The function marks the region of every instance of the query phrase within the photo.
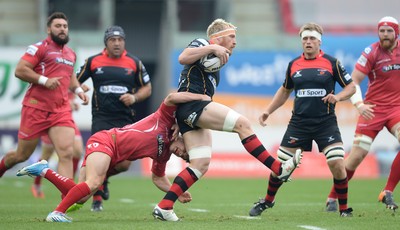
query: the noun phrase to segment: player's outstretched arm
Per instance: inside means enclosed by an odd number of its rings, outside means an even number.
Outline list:
[[[200,94],[196,94],[187,92],[179,92],[175,93],[171,93],[165,98],[164,103],[169,106],[176,105],[180,103],[185,103],[190,101],[199,100],[211,100],[211,98],[209,96]]]

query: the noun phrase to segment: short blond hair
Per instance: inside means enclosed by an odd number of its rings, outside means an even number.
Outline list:
[[[236,30],[236,28],[233,24],[226,21],[223,19],[220,18],[216,19],[208,26],[207,31],[207,36],[210,37],[214,34],[224,30],[227,29],[231,28],[235,30]]]
[[[323,33],[323,28],[319,25],[315,23],[312,22],[304,24],[300,29],[299,34],[300,38],[303,31],[304,32],[305,30],[316,31],[322,35]]]

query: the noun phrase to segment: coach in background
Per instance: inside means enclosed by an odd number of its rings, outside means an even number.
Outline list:
[[[123,29],[119,26],[114,25],[106,29],[104,36],[104,41],[105,47],[102,52],[88,58],[77,74],[80,83],[85,82],[88,78],[92,78],[94,90],[92,97],[92,122],[91,131],[92,135],[99,131],[114,128],[119,128],[135,122],[135,104],[148,98],[152,92],[152,88],[150,78],[141,60],[127,52],[125,48],[125,34]],[[107,176],[102,189],[100,189],[93,197],[92,211],[103,211],[102,199],[109,199],[108,184]],[[127,161],[120,167],[115,169],[115,173],[107,174],[110,176],[128,170],[131,162]]]
[[[294,106],[292,116],[277,153],[280,160],[286,160],[294,155],[296,150],[300,148],[304,151],[311,151],[313,139],[317,144],[319,149],[326,157],[327,163],[333,176],[334,188],[338,195],[340,212],[340,216],[345,217],[352,216],[352,209],[347,207],[348,189],[348,182],[344,162],[344,149],[334,109],[337,102],[349,99],[356,91],[355,86],[350,76],[346,71],[342,64],[335,58],[326,54],[320,49],[322,40],[323,28],[317,24],[313,23],[307,23],[301,27],[299,33],[301,40],[303,51],[302,55],[292,60],[288,65],[285,79],[283,84],[278,90],[274,96],[272,101],[259,118],[259,122],[262,126],[266,126],[266,121],[271,114],[285,103],[293,90],[295,94]],[[259,216],[265,209],[274,207],[275,201],[275,196],[282,183],[272,171],[269,179],[267,193],[265,198],[256,203],[249,213],[250,216]],[[336,94],[335,89],[336,82],[344,89]]]
[[[72,117],[72,113],[68,95],[69,90],[77,94],[84,104],[89,104],[89,97],[84,93],[77,80],[74,70],[74,66],[76,59],[76,55],[74,51],[66,45],[69,40],[69,33],[68,20],[65,14],[60,12],[55,12],[48,17],[47,24],[47,38],[28,47],[25,53],[21,58],[16,67],[15,76],[23,81],[31,83],[25,95],[21,112],[21,121],[18,133],[18,142],[17,149],[9,151],[0,162],[0,177],[9,169],[19,163],[26,161],[33,153],[42,135],[48,135],[53,143],[59,159],[58,166],[58,172],[62,175],[69,178],[73,178],[73,165],[72,161],[74,140],[74,129],[75,125]]]

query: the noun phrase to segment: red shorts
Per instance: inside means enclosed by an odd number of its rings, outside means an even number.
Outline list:
[[[43,144],[45,145],[52,146],[53,144],[48,135],[48,134],[41,136],[41,138],[42,146]],[[75,131],[75,140],[81,140],[82,138],[81,133],[76,124],[75,125],[74,127]]]
[[[363,134],[368,136],[374,139],[381,130],[385,127],[390,131],[393,126],[400,122],[400,107],[381,107],[377,106],[373,108],[375,117],[371,120],[367,120],[360,115],[358,120],[356,129],[355,133],[359,134]]]
[[[82,163],[82,167],[87,165],[86,164],[86,160],[88,156],[94,152],[101,152],[110,156],[111,157],[111,161],[109,169],[113,168],[117,163],[118,162],[116,151],[115,139],[112,138],[112,134],[106,131],[100,131],[91,136],[88,141],[87,141],[85,154],[84,159]]]
[[[57,126],[64,126],[74,128],[75,124],[72,118],[72,112],[70,111],[54,113],[49,112],[30,107],[24,106],[23,105],[21,113],[21,119],[20,126],[18,134],[18,138],[25,140],[29,140],[34,139],[47,134],[49,128]]]

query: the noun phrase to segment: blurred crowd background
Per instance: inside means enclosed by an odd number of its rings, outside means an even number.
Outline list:
[[[263,128],[257,124],[257,119],[283,81],[287,63],[302,52],[298,31],[301,25],[307,22],[316,22],[324,28],[322,48],[325,52],[338,58],[350,73],[362,50],[377,40],[377,26],[379,19],[385,16],[393,16],[399,20],[400,1],[392,0],[341,0],[331,1],[309,0],[51,0],[0,0],[0,158],[11,148],[15,148],[17,131],[19,126],[21,104],[27,85],[14,77],[14,69],[16,64],[28,45],[41,41],[46,35],[46,21],[49,14],[56,11],[63,11],[69,18],[70,41],[69,46],[75,50],[78,57],[76,68],[83,64],[84,59],[104,49],[103,37],[105,28],[111,25],[118,25],[124,28],[126,35],[126,47],[128,51],[141,59],[144,63],[152,79],[153,93],[149,99],[139,104],[137,112],[139,119],[154,111],[168,92],[172,91],[176,88],[181,67],[177,61],[177,56],[186,45],[196,37],[206,38],[206,28],[216,18],[223,18],[237,26],[237,47],[228,64],[221,70],[221,82],[214,100],[224,103],[248,117],[253,122],[256,132],[270,151],[274,153],[283,135],[290,117],[292,104],[288,103],[273,114],[267,127]],[[213,159],[208,176],[225,177],[249,177],[266,176],[268,172],[261,172],[259,163],[246,154],[237,137],[233,134],[214,132]],[[372,151],[357,172],[355,177],[374,178],[387,175],[392,161],[398,149],[398,142],[385,131],[378,136],[372,147]],[[313,152],[306,155],[301,168],[295,172],[294,177],[325,178],[331,177],[324,158],[315,145]],[[337,114],[346,150],[350,150],[358,114],[349,101],[337,104]],[[90,133],[91,116],[90,106],[85,106],[73,115],[86,141]],[[149,161],[136,162],[129,173],[136,175],[149,175]],[[170,175],[180,171],[184,163],[174,159],[169,170]],[[30,161],[35,161],[40,153],[39,147]],[[363,82],[362,90],[365,94],[367,82]]]

